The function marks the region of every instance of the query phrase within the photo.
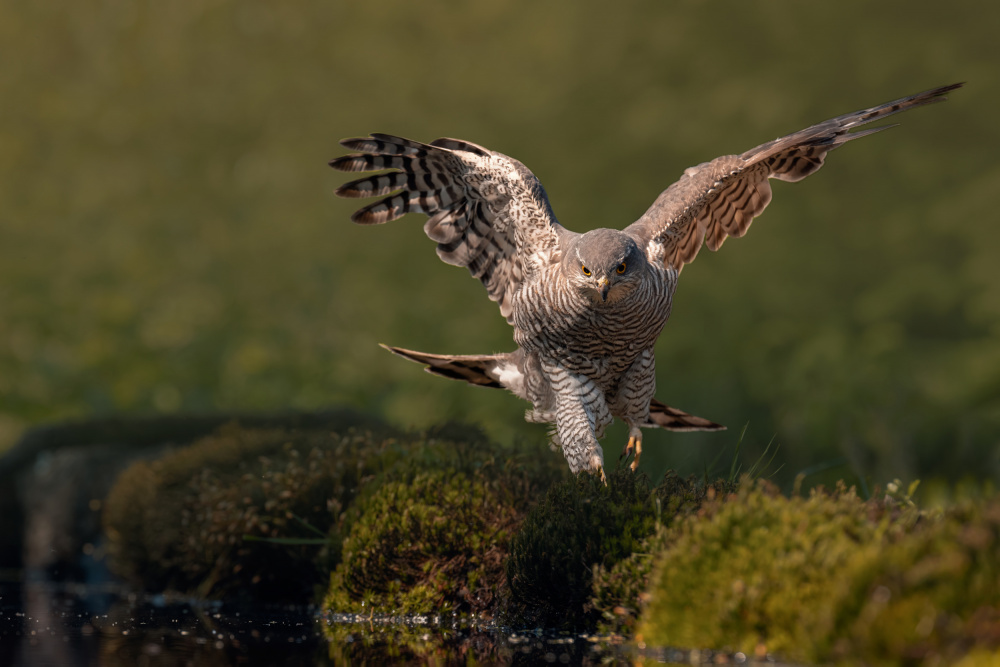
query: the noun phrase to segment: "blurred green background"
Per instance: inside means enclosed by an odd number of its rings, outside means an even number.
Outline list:
[[[718,456],[726,468],[744,424],[743,456],[751,462],[773,439],[786,481],[805,469],[814,480],[856,474],[877,482],[911,478],[1000,478],[1000,230],[996,214],[1000,177],[997,127],[1000,5],[966,2],[630,2],[375,3],[176,0],[164,3],[1,1],[0,21],[0,449],[34,423],[100,414],[315,409],[345,402],[412,427],[457,417],[478,422],[496,439],[545,438],[545,428],[523,423],[524,403],[511,396],[436,379],[375,346],[377,341],[446,354],[511,350],[510,328],[467,272],[439,263],[417,216],[377,228],[354,227],[347,218],[357,204],[332,195],[344,178],[325,164],[343,152],[337,140],[380,130],[426,141],[452,135],[515,156],[540,176],[562,223],[574,230],[628,225],[689,165],[742,150],[830,117],[942,84],[969,81],[945,103],[898,116],[903,126],[839,149],[820,173],[799,184],[775,183],[773,203],[748,234],[686,267],[658,353],[660,399],[730,426],[722,435],[649,434],[645,467],[700,472]],[[614,461],[625,433],[618,429],[604,443]]]

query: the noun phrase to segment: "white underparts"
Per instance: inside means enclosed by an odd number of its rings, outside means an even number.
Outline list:
[[[516,365],[509,363],[498,364],[493,373],[504,387],[516,395],[522,398],[527,398],[527,394],[523,375]]]

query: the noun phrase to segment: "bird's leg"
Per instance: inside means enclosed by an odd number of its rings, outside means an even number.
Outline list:
[[[640,425],[649,423],[649,404],[655,392],[655,362],[653,349],[649,348],[642,351],[622,377],[613,402],[615,415],[623,418],[629,427],[629,439],[622,452],[620,460],[627,461],[630,456],[635,455],[630,467],[634,472],[638,467],[642,449],[642,434]]]
[[[571,471],[575,474],[584,471],[599,475],[603,483],[607,484],[604,469],[603,451],[597,437],[613,419],[605,400],[604,394],[589,377],[571,371],[551,360],[542,358],[541,363],[553,387],[559,387],[552,395],[557,438]]]
[[[556,414],[556,436],[554,440],[558,441],[573,473],[584,471],[599,475],[606,484],[604,469],[603,452],[595,434],[595,426],[594,411],[587,408],[577,395],[570,394],[557,399]]]
[[[630,422],[630,426],[629,439],[622,453],[620,459],[627,461],[629,456],[634,453],[634,458],[630,466],[633,471],[637,470],[642,452],[642,436],[641,429],[638,424]]]

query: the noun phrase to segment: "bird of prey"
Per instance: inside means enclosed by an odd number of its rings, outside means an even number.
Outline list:
[[[715,252],[728,236],[741,237],[772,199],[769,179],[796,182],[820,169],[828,152],[847,142],[887,128],[855,129],[904,110],[947,99],[943,95],[963,85],[956,83],[834,118],[736,155],[726,155],[686,170],[679,180],[665,189],[639,219],[622,230],[602,228],[580,234],[566,229],[556,220],[540,181],[517,160],[466,141],[442,138],[427,144],[385,134],[343,140],[341,144],[356,153],[337,158],[329,165],[344,172],[382,171],[342,185],[336,192],[343,197],[384,197],[352,214],[356,224],[382,224],[412,212],[429,215],[423,229],[444,262],[468,268],[513,327],[514,352],[485,355],[439,355],[389,347],[396,354],[423,364],[428,372],[482,386],[504,388],[534,405],[526,414],[527,421],[554,424],[553,445],[560,447],[572,472],[591,471],[604,478],[604,457],[599,441],[615,416],[629,425],[629,439],[622,456],[634,455],[631,468],[636,469],[642,449],[642,428],[661,427],[673,430],[718,430],[724,427],[662,404],[655,399],[654,345],[670,314],[672,298],[682,267],[695,259],[703,243]]]

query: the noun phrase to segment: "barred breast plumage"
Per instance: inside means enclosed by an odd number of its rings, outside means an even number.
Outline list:
[[[668,272],[663,265],[651,264],[639,287],[604,308],[595,308],[591,300],[560,279],[558,267],[542,273],[538,280],[524,286],[514,297],[514,340],[525,351],[538,351],[563,361],[569,369],[586,374],[603,385],[616,382],[624,371],[642,351],[653,346],[669,316],[672,295],[676,282],[676,272]]]
[[[589,470],[603,475],[603,452],[598,441],[613,418],[622,418],[630,428],[625,454],[634,453],[633,470],[641,452],[641,428],[657,426],[674,430],[717,430],[724,427],[660,403],[655,398],[654,345],[670,313],[671,300],[681,268],[694,260],[703,244],[716,251],[728,236],[742,236],[771,200],[770,178],[794,182],[820,169],[828,152],[852,140],[886,128],[855,129],[895,113],[938,101],[962,84],[953,84],[835,118],[735,155],[727,155],[686,170],[679,180],[662,192],[642,217],[623,231],[600,229],[579,235],[558,224],[539,180],[518,161],[469,142],[445,138],[426,144],[383,134],[340,142],[358,153],[332,160],[331,167],[344,171],[390,170],[344,184],[336,193],[346,197],[385,196],[357,211],[351,219],[361,224],[381,224],[413,211],[430,215],[424,227],[443,261],[466,268],[482,283],[514,330],[515,352],[487,355],[439,355],[389,347],[393,352],[426,365],[428,372],[482,386],[503,387],[534,404],[526,419],[555,424],[553,442],[560,446],[572,472]]]

